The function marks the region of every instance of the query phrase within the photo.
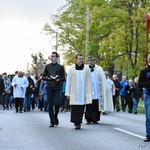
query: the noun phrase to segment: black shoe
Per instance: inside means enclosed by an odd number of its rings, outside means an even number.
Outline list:
[[[18,113],[18,110],[16,110],[16,113]]]
[[[88,120],[86,124],[90,124],[92,122],[89,121]]]
[[[103,112],[103,115],[107,115],[107,113],[105,112]]]
[[[59,124],[59,120],[57,119],[55,119],[54,124],[55,125],[57,126]]]
[[[49,127],[54,127],[54,124],[51,123]]]
[[[24,112],[26,112],[26,109],[24,109]]]
[[[81,124],[74,124],[75,128],[76,129],[80,129],[81,128]]]
[[[121,111],[119,110],[121,109],[117,109],[117,112]]]
[[[128,111],[128,113],[134,113],[132,111]]]
[[[134,114],[137,114],[137,112],[134,112]]]
[[[96,121],[91,122],[94,124],[98,124],[98,122]]]
[[[147,138],[143,141],[146,142],[150,142],[150,138]]]

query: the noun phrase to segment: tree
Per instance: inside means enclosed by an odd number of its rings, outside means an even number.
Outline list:
[[[32,59],[32,64],[31,65],[33,69],[33,73],[39,74],[38,75],[38,76],[43,73],[44,67],[47,61],[47,59],[44,59],[43,55],[40,50],[39,52],[31,55]]]
[[[59,43],[66,45],[67,49],[65,55],[65,59],[67,64],[72,64],[76,53],[80,53],[85,54],[86,24],[85,25],[86,13],[86,5],[88,5],[90,9],[90,36],[89,55],[93,56],[97,59],[97,63],[102,66],[106,70],[111,70],[112,75],[114,71],[114,68],[125,74],[131,78],[137,76],[140,70],[145,64],[145,20],[144,16],[147,12],[149,5],[150,1],[136,0],[81,0],[71,0],[70,2],[61,8],[61,13],[57,14],[52,17],[53,23],[59,30]]]

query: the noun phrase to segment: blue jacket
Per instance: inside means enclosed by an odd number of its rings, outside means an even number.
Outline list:
[[[65,93],[66,89],[66,84],[65,80],[62,84],[62,93]]]
[[[39,93],[43,95],[43,94],[47,94],[46,89],[47,84],[46,81],[42,80],[41,81],[39,91]]]
[[[121,85],[120,94],[122,96],[126,96],[126,94],[125,87],[130,84],[129,83],[126,79],[126,81],[120,81],[120,87]]]

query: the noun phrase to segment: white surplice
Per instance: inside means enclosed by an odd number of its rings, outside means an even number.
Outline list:
[[[75,82],[76,86],[76,91],[75,89],[76,93],[76,102],[75,100],[76,104],[80,105],[84,105],[85,103],[86,96],[85,98],[86,94],[85,96],[85,71],[83,70],[76,70],[76,84]]]
[[[108,100],[110,99],[111,96],[112,98],[110,90],[108,87],[105,74],[102,68],[103,67],[101,67],[97,65],[95,65],[94,70],[95,75],[92,75],[97,77],[97,80],[96,82],[96,78],[94,79],[95,78],[90,79],[93,80],[93,84],[95,84],[94,89],[92,85],[92,93],[95,92],[97,92],[96,87],[97,89],[96,85],[98,86],[98,94],[95,94],[96,97],[95,98],[98,96],[99,102],[99,111],[113,111],[113,104],[112,100]],[[95,83],[97,82],[98,80],[98,84]]]
[[[13,90],[13,94],[14,98],[25,98],[26,88],[27,88],[29,84],[28,80],[25,76],[21,77],[15,76],[12,81]],[[17,84],[16,85],[16,86],[13,85]]]
[[[115,95],[115,87],[114,83],[111,79],[107,78],[107,83],[108,87],[110,90],[113,96]]]
[[[91,78],[92,92],[92,100],[97,99],[99,99],[99,88],[98,84],[99,84],[95,71],[91,72],[90,78]]]
[[[68,71],[67,76],[66,86],[66,90],[65,94],[66,96],[70,96],[70,105],[81,105],[88,104],[92,103],[92,99],[91,92],[92,92],[90,78],[90,70],[88,66],[84,65],[84,66],[83,70],[77,70],[75,69],[75,65],[72,65]]]

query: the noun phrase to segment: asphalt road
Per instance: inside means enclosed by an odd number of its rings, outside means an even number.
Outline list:
[[[127,112],[114,112],[107,115],[101,115],[101,119],[98,125],[93,124],[87,125],[85,120],[83,117],[83,122],[81,130],[75,130],[73,125],[70,121],[70,112],[65,113],[61,112],[59,114],[59,122],[60,122],[59,126],[52,128],[49,127],[49,120],[48,113],[39,111],[38,109],[29,112],[23,113],[15,113],[14,109],[4,111],[0,108],[0,150],[136,150],[141,149],[146,150],[150,149],[150,142],[148,143],[142,142],[145,137],[145,116],[141,114],[130,114]]]

